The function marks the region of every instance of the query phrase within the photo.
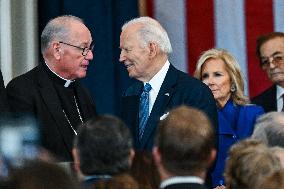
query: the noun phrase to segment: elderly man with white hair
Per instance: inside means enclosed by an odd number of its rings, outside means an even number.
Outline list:
[[[200,81],[177,69],[171,64],[168,58],[172,50],[171,44],[167,33],[159,22],[149,17],[140,17],[129,21],[122,27],[122,31],[120,37],[120,50],[121,48],[120,61],[125,65],[130,77],[138,81],[126,90],[122,98],[123,107],[121,112],[122,118],[130,128],[134,138],[134,147],[137,149],[151,150],[153,146],[153,141],[156,131],[157,125],[159,120],[165,118],[169,110],[183,104],[196,108],[204,112],[208,116],[215,127],[217,127],[217,113],[215,101],[209,88]]]

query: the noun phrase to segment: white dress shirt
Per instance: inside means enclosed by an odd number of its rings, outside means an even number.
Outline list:
[[[176,177],[172,177],[161,182],[160,187],[160,189],[162,189],[169,185],[177,184],[182,183],[191,183],[204,184],[204,180],[202,178],[195,176],[174,176]]]
[[[149,93],[149,114],[151,113],[152,109],[158,94],[162,84],[165,78],[170,65],[169,61],[167,60],[166,62],[159,72],[148,82],[151,86],[152,88]],[[146,83],[147,82],[144,82],[144,86]]]
[[[284,93],[284,88],[280,86],[277,85],[276,89],[276,93],[277,107],[277,111],[280,112],[282,111],[283,104],[283,100],[282,96]]]

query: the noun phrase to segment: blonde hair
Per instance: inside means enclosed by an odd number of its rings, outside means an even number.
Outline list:
[[[235,104],[242,105],[249,103],[249,99],[244,94],[244,80],[242,75],[241,72],[239,64],[232,54],[230,54],[227,50],[214,48],[206,51],[202,53],[197,63],[196,68],[194,75],[197,79],[202,80],[202,68],[205,62],[210,59],[218,59],[222,60],[225,64],[231,81],[231,84],[234,85],[236,90],[233,92],[231,92],[231,98]]]
[[[276,171],[280,171],[282,169],[281,164],[279,158],[270,151],[268,147],[259,140],[250,139],[246,139],[235,144],[230,148],[229,153],[228,159],[226,160],[226,164],[224,174],[227,189],[250,189],[255,188],[256,185],[266,177],[272,174]]]

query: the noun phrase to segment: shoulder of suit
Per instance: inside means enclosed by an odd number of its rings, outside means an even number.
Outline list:
[[[254,104],[250,103],[248,104],[239,106],[243,108],[240,109],[251,111],[262,112],[264,112],[264,110],[261,106]]]
[[[272,93],[276,93],[276,86],[274,85],[270,87],[264,91],[253,98],[252,99],[253,102],[261,99],[264,98],[270,97],[270,96],[274,94]]]
[[[24,83],[22,82],[27,83],[32,83],[36,81],[35,77],[37,76],[36,72],[38,72],[38,66],[34,68],[33,69],[14,78],[7,84],[7,87],[11,86],[9,85],[14,85]]]

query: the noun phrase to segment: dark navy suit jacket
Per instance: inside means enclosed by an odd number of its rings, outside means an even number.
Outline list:
[[[192,77],[185,73],[178,70],[171,65],[170,65],[169,69],[163,82],[149,117],[145,129],[144,134],[141,141],[138,140],[139,120],[139,99],[142,92],[143,87],[143,83],[138,81],[128,88],[122,98],[122,113],[121,117],[129,127],[133,135],[134,139],[134,145],[136,149],[142,149],[151,150],[153,146],[154,138],[156,131],[157,125],[161,117],[171,109],[180,105],[188,105],[203,111],[208,115],[214,126],[216,130],[218,126],[217,111],[215,101],[210,89],[206,85],[200,81]]]
[[[273,85],[273,86],[269,88],[257,96],[252,99],[252,103],[263,107],[265,112],[276,111],[277,111],[276,91],[276,85]]]
[[[212,173],[212,180],[213,188],[221,183],[224,183],[223,174],[225,163],[227,157],[227,153],[230,147],[235,143],[243,139],[248,137],[252,134],[254,127],[255,122],[258,116],[263,114],[264,112],[263,108],[259,106],[253,105],[248,105],[242,106],[238,105],[234,105],[230,99],[222,110],[218,110],[219,127],[218,134],[217,132],[219,143],[218,152],[217,156],[216,165]]]

